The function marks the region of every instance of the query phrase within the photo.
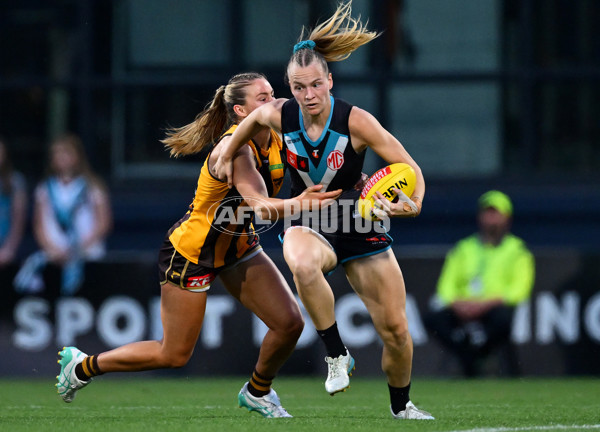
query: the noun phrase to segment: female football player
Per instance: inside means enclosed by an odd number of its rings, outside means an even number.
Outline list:
[[[419,167],[398,140],[394,137],[368,112],[333,97],[330,91],[334,83],[327,62],[344,60],[356,49],[377,37],[376,33],[367,30],[360,20],[351,18],[351,2],[339,5],[333,16],[319,25],[305,38],[303,32],[287,65],[287,77],[293,98],[264,105],[255,111],[237,128],[218,162],[218,174],[235,179],[235,165],[231,162],[249,138],[262,130],[275,129],[283,134],[294,197],[308,186],[322,185],[325,190],[342,188],[343,192],[336,205],[328,207],[330,220],[304,224],[300,221],[283,233],[283,254],[293,274],[298,293],[326,347],[328,372],[325,388],[332,395],[349,387],[349,375],[354,367],[354,360],[344,345],[337,330],[334,308],[334,295],[324,276],[341,263],[351,286],[364,303],[383,342],[382,367],[387,376],[393,418],[407,419],[434,419],[430,414],[415,407],[409,397],[413,349],[405,310],[406,292],[401,270],[391,248],[392,239],[388,235],[359,229],[353,207],[342,203],[349,200],[354,204],[361,193],[353,188],[360,176],[366,148],[371,149],[389,163],[403,162],[413,166],[417,176],[417,183],[411,199],[396,188],[400,200],[393,204],[377,192],[380,216],[415,217],[420,213],[425,190],[424,178]],[[336,232],[324,228],[333,224]]]
[[[59,353],[61,368],[57,386],[58,392],[66,402],[71,402],[77,391],[89,383],[94,376],[110,372],[123,372],[182,367],[189,361],[200,333],[207,301],[207,292],[218,275],[229,293],[260,318],[269,329],[261,345],[258,360],[249,381],[241,389],[238,396],[238,404],[267,418],[291,417],[282,406],[271,384],[279,369],[292,352],[303,329],[303,320],[298,304],[280,272],[262,250],[249,218],[239,217],[233,221],[222,215],[243,213],[247,203],[265,219],[281,214],[285,205],[291,202],[305,202],[324,206],[341,191],[318,193],[321,187],[313,187],[288,201],[270,198],[278,193],[284,174],[284,166],[281,159],[282,145],[280,137],[272,130],[262,130],[248,139],[246,146],[237,153],[233,161],[236,173],[233,178],[233,190],[215,176],[213,165],[238,123],[257,108],[273,100],[273,89],[263,74],[247,73],[232,77],[228,84],[219,88],[209,107],[197,116],[193,123],[171,131],[163,142],[174,156],[196,153],[217,141],[201,169],[194,200],[188,212],[168,232],[159,254],[159,270],[161,281],[161,313],[164,335],[162,340],[136,342],[96,355],[88,356],[74,347],[66,347]]]

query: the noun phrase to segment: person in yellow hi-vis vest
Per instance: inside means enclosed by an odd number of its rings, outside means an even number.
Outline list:
[[[436,297],[439,309],[425,317],[425,325],[432,335],[440,341],[443,346],[457,356],[460,361],[465,376],[478,376],[481,361],[497,347],[510,343],[512,320],[516,306],[530,297],[535,277],[535,259],[523,240],[511,233],[513,206],[509,197],[500,191],[492,190],[483,194],[478,200],[479,210],[477,216],[479,231],[461,240],[448,252],[438,281]],[[515,361],[509,367],[509,373],[518,374]]]

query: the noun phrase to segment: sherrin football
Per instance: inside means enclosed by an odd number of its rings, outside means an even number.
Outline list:
[[[379,220],[372,212],[375,197],[375,192],[378,191],[390,201],[394,201],[398,195],[393,191],[394,188],[402,190],[409,198],[413,194],[416,183],[416,175],[414,169],[409,165],[405,163],[395,163],[382,168],[374,173],[368,180],[362,190],[358,203],[358,210],[361,216],[368,220]]]

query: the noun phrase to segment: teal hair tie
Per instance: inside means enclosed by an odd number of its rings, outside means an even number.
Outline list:
[[[293,53],[295,54],[298,51],[302,49],[308,49],[312,50],[316,47],[316,43],[314,41],[310,40],[304,40],[294,45]]]

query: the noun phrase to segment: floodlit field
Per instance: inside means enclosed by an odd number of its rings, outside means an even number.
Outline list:
[[[0,380],[0,431],[38,431],[75,432],[98,431],[287,431],[342,431],[346,432],[363,431],[375,432],[390,430],[415,431],[468,431],[479,432],[600,430],[600,378],[493,380],[449,380],[415,379],[411,391],[413,403],[436,416],[436,421],[398,421],[390,418],[386,382],[382,379],[352,379],[349,391],[332,397],[325,393],[321,379],[280,377],[275,385],[284,407],[296,418],[290,419],[267,419],[237,407],[237,394],[246,377],[222,378],[153,378],[142,375],[103,376],[78,393],[74,403],[66,404],[57,396],[52,380]]]

